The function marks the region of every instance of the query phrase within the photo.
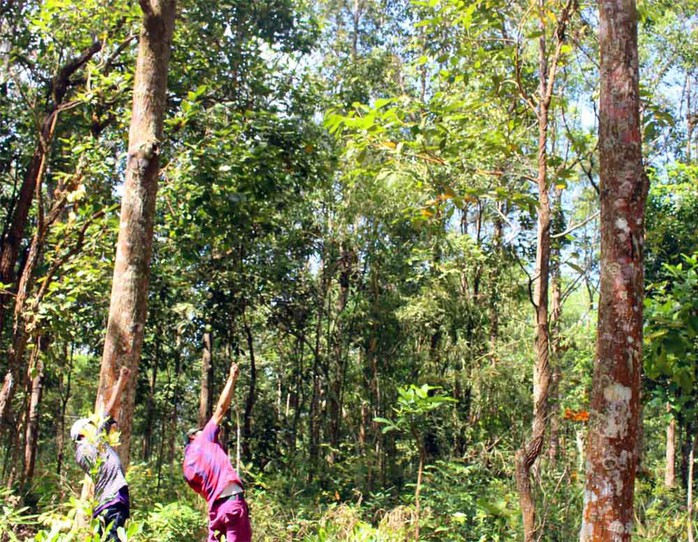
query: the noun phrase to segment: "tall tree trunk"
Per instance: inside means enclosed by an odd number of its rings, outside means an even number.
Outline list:
[[[550,236],[551,220],[551,210],[547,169],[547,152],[549,111],[555,78],[555,65],[551,70],[548,61],[546,25],[542,11],[544,7],[544,0],[539,0],[541,35],[539,39],[539,101],[537,110],[538,132],[537,178],[538,196],[537,239],[534,301],[536,325],[534,374],[533,373],[533,411],[532,434],[530,440],[524,442],[516,454],[516,478],[524,529],[525,542],[532,542],[537,539],[536,509],[531,480],[531,471],[543,448],[547,421],[549,388],[551,383],[548,306],[549,273],[551,240]]]
[[[503,231],[504,225],[502,217],[499,215],[504,211],[501,202],[495,202],[498,211],[493,220],[492,251],[498,262],[491,266],[493,272],[489,279],[491,286],[490,294],[488,297],[488,309],[490,324],[489,329],[490,335],[489,339],[492,364],[497,363],[496,351],[499,334],[499,314],[500,310],[499,303],[500,298],[499,291],[499,284],[501,280],[501,274],[498,268],[498,264],[502,262],[504,254],[503,247]]]
[[[43,363],[41,360],[41,351],[40,344],[38,344],[33,353],[32,372],[35,374],[31,380],[31,389],[24,448],[24,469],[23,473],[22,484],[26,491],[30,486],[32,482],[34,473],[37,449],[39,430],[39,408],[42,395],[44,372]],[[41,343],[39,338],[37,343]]]
[[[552,370],[551,379],[550,399],[549,403],[553,413],[550,418],[550,435],[548,453],[551,468],[555,468],[559,450],[559,422],[560,418],[558,414],[559,406],[559,385],[561,377],[560,363],[562,358],[560,335],[560,320],[562,312],[561,271],[561,241],[555,240],[551,248],[551,267],[550,271],[551,281],[551,302],[550,321]],[[556,188],[553,209],[553,221],[558,234],[564,230],[564,216],[562,206],[562,191]]]
[[[155,343],[155,355],[153,361],[150,383],[148,391],[146,415],[146,425],[143,440],[143,461],[149,461],[153,451],[153,434],[157,415],[155,397],[155,393],[157,381],[158,367],[160,356],[160,340],[156,336]]]
[[[667,425],[666,437],[665,472],[664,484],[666,488],[671,488],[675,487],[676,481],[675,463],[676,459],[676,420],[671,411],[671,406],[667,403],[667,411],[671,416],[668,424]]]
[[[343,346],[345,338],[343,315],[347,305],[350,288],[350,282],[354,256],[353,252],[346,242],[341,242],[340,253],[338,262],[339,274],[338,279],[339,291],[336,303],[336,310],[335,327],[332,339],[333,345],[334,370],[328,399],[330,416],[329,425],[329,431],[330,449],[328,453],[330,462],[334,462],[334,454],[339,445],[341,428],[343,396],[346,368],[346,358]]]
[[[174,370],[174,382],[171,386],[172,392],[172,408],[170,415],[168,437],[168,456],[170,468],[170,474],[172,475],[174,470],[175,450],[175,436],[177,432],[177,428],[178,406],[180,398],[179,387],[179,376],[181,369],[181,336],[178,331],[175,342],[174,359],[175,363]]]
[[[5,431],[7,425],[6,418],[6,414],[9,409],[10,399],[13,394],[14,387],[16,382],[16,379],[12,371],[8,370],[4,379],[2,388],[0,391],[0,433]]]
[[[426,453],[423,445],[420,444],[419,454],[418,475],[415,490],[415,541],[419,541],[420,531],[420,497],[423,474],[425,463]],[[419,435],[415,435],[418,443],[421,440]]]
[[[252,413],[256,399],[256,394],[257,372],[253,336],[249,325],[245,316],[244,319],[244,326],[250,362],[249,379],[249,390],[246,399],[243,417],[242,432],[242,455],[246,458],[250,458],[250,446]],[[238,449],[240,449],[240,443],[238,440]]]
[[[649,183],[642,164],[637,34],[637,14],[635,0],[600,0],[600,123],[599,127],[601,230],[600,292],[597,333],[597,345],[592,386],[590,423],[586,454],[587,473],[580,541],[630,541],[633,524],[633,499],[637,457],[637,443],[640,415],[640,381],[642,365],[642,332],[644,284],[643,261],[645,205]]]
[[[362,14],[362,0],[354,0],[353,4],[352,17],[352,42],[351,47],[352,59],[356,61],[358,54],[359,35],[360,31],[360,25]]]
[[[115,383],[120,367],[125,366],[132,370],[133,376],[120,409],[121,444],[118,451],[125,469],[129,464],[131,430],[135,399],[135,382],[142,347],[147,309],[147,295],[152,247],[153,228],[159,166],[159,159],[165,109],[167,76],[175,14],[175,0],[140,0],[143,16],[135,76],[132,115],[129,137],[127,164],[110,307],[101,367],[96,409],[101,410],[103,406],[101,401],[108,396]]]
[[[71,343],[70,354],[68,353],[67,343],[64,347],[64,358],[68,360],[67,376],[67,380],[65,384],[63,382],[63,376],[60,377],[58,388],[60,400],[60,409],[59,422],[57,428],[56,446],[57,450],[56,474],[60,476],[62,471],[64,455],[65,439],[65,423],[67,407],[71,392],[71,383],[73,363],[74,346]]]
[[[693,486],[694,476],[695,454],[695,450],[698,443],[698,433],[690,441],[690,449],[688,462],[687,485],[687,538],[688,542],[694,542],[693,521]]]
[[[214,372],[212,354],[212,333],[206,330],[203,335],[203,346],[201,376],[200,395],[198,421],[198,426],[203,427],[211,417],[213,412],[213,380]]]

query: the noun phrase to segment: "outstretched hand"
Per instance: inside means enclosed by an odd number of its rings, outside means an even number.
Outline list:
[[[222,391],[215,410],[213,414],[212,419],[216,425],[220,425],[225,415],[229,410],[232,399],[237,378],[239,374],[239,368],[236,362],[232,362],[230,366],[228,379]]]
[[[111,417],[116,420],[117,416],[116,407],[120,399],[120,397],[132,372],[128,367],[122,366],[119,372],[119,377],[113,389],[112,389],[110,398],[105,408]]]

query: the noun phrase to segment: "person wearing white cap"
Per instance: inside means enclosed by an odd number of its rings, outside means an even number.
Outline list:
[[[129,516],[130,506],[130,498],[122,464],[116,451],[111,447],[107,438],[110,428],[115,422],[116,404],[132,371],[122,366],[118,379],[100,419],[90,418],[82,418],[76,421],[71,428],[70,435],[76,446],[76,460],[80,467],[92,478],[95,485],[95,496],[98,503],[93,512],[93,517],[99,517],[101,525],[100,534],[108,527],[108,540],[119,541],[117,530],[124,525]]]

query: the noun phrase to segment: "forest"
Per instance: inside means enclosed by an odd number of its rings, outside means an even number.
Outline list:
[[[219,439],[244,486],[254,542],[543,541],[693,541],[697,535],[694,468],[698,418],[698,0],[66,0],[0,0],[0,541],[207,541],[211,508],[186,482],[186,451],[201,438],[191,431],[221,417]],[[86,471],[79,456],[91,437],[75,429],[88,417],[95,428],[101,412],[116,413],[117,427],[102,436],[126,475],[131,517],[111,535],[98,509],[102,461]]]

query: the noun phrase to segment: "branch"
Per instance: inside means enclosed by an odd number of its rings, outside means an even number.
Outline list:
[[[102,49],[102,41],[94,41],[81,55],[70,61],[62,67],[54,79],[51,86],[51,94],[53,95],[55,104],[60,104],[65,96],[70,81],[70,77],[83,66],[98,52]]]
[[[135,34],[130,34],[114,51],[104,63],[105,70],[107,70],[111,67],[118,57],[126,48],[132,41],[136,40],[138,36]]]
[[[583,226],[600,215],[600,211],[597,211],[579,223],[571,226],[562,232],[551,235],[552,239],[563,237],[575,230]]]
[[[534,113],[534,114],[538,115],[537,108],[530,95],[525,91],[521,78],[521,67],[519,55],[519,46],[518,41],[515,47],[515,56],[514,60],[515,72],[515,80],[520,94],[523,100]]]
[[[580,162],[580,166],[586,175],[590,183],[594,189],[597,195],[600,195],[600,189],[598,185],[596,183],[593,178],[592,170],[591,168],[587,169],[584,165],[584,164]],[[590,156],[590,161],[593,161],[593,156]],[[591,165],[593,166],[593,162]]]
[[[514,253],[515,258],[514,258],[524,272],[528,278],[528,289],[529,299],[534,308],[537,310],[538,306],[536,303],[534,298],[533,287],[534,282],[538,279],[538,276],[532,277],[521,261],[517,254]]]
[[[552,59],[552,63],[546,84],[546,89],[545,96],[540,97],[546,107],[549,106],[553,93],[556,74],[561,54],[561,50],[565,40],[565,33],[567,25],[569,21],[573,4],[573,0],[568,0],[567,4],[563,9],[556,31],[556,45],[555,52]]]

